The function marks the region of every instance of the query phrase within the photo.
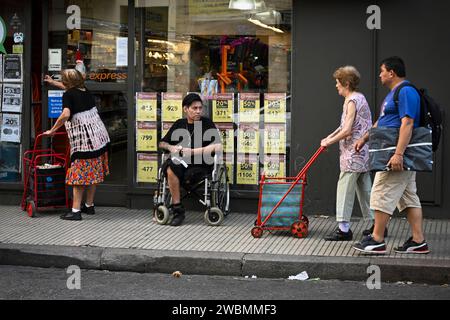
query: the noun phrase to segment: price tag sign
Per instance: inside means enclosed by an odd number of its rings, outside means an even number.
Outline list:
[[[284,177],[286,176],[285,167],[285,156],[283,155],[277,155],[267,156],[267,154],[264,158],[264,175],[269,178],[277,178]]]
[[[165,136],[174,123],[173,123],[166,122],[162,124],[161,137],[161,138],[165,137]]]
[[[238,153],[246,153],[257,154],[259,151],[259,123],[249,123],[247,124],[240,124],[238,131]]]
[[[243,93],[239,95],[239,122],[259,122],[260,103],[259,98],[260,98],[258,93]]]
[[[138,151],[157,151],[157,130],[156,123],[150,122],[137,122],[136,149]]]
[[[266,93],[264,96],[264,123],[286,123],[286,93]]]
[[[144,183],[157,183],[158,163],[158,159],[157,155],[137,153],[137,182]]]
[[[149,93],[137,92],[136,95],[136,121],[157,121],[157,93]]]
[[[222,142],[224,153],[234,153],[234,135],[233,124],[221,123],[216,124],[216,125],[221,134]]]
[[[224,122],[226,123],[233,122],[233,113],[234,101],[233,94],[217,94],[212,101],[213,101],[213,122]]]
[[[162,122],[174,122],[182,118],[183,114],[182,107],[182,93],[162,93]]]
[[[266,124],[264,131],[264,152],[274,154],[286,154],[286,129],[285,124]]]
[[[246,156],[238,153],[237,164],[237,184],[246,185],[257,185],[258,183],[259,166],[258,157],[255,155],[250,155]]]

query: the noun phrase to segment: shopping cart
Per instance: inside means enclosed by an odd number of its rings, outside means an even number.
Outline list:
[[[307,236],[308,232],[309,220],[303,213],[304,195],[305,186],[307,182],[306,174],[308,170],[318,157],[326,148],[320,147],[302,169],[296,177],[288,177],[270,178],[263,175],[260,182],[260,190],[257,219],[251,233],[254,238],[260,238],[265,230],[289,230],[294,237],[303,238]]]
[[[24,190],[21,204],[22,210],[26,211],[29,217],[35,217],[38,211],[61,208],[70,208],[67,188],[65,182],[65,177],[67,169],[69,150],[67,147],[60,152],[57,152],[54,146],[47,149],[41,149],[43,137],[50,137],[52,144],[55,138],[59,137],[66,138],[67,134],[64,132],[57,132],[52,136],[48,136],[41,134],[36,137],[33,149],[25,152],[23,157],[24,179]]]

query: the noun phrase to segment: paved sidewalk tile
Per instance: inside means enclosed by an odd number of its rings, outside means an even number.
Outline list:
[[[258,239],[253,238],[250,232],[256,219],[256,214],[230,214],[220,227],[207,226],[203,220],[203,212],[188,212],[185,223],[180,227],[162,226],[152,221],[151,210],[136,210],[114,207],[96,207],[96,214],[92,216],[83,215],[83,221],[66,221],[59,219],[59,213],[41,213],[35,218],[29,218],[18,206],[0,206],[0,243],[48,245],[80,246],[166,250],[242,253],[275,254],[312,256],[357,257],[364,256],[352,250],[352,245],[361,239],[361,231],[370,227],[370,223],[357,218],[351,220],[355,240],[347,242],[325,242],[322,237],[335,228],[334,217],[310,216],[309,234],[307,238],[301,239],[295,238],[285,231],[265,231],[262,237]],[[450,221],[425,219],[424,224],[425,235],[431,251],[429,255],[402,255],[394,252],[393,248],[403,243],[409,236],[409,225],[405,219],[393,218],[389,225],[389,236],[386,240],[389,252],[384,257],[400,257],[431,260],[450,260]]]

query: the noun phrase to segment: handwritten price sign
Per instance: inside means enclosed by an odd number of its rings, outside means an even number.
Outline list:
[[[264,121],[267,123],[286,123],[286,93],[268,93],[264,95]]]
[[[136,93],[136,121],[157,121],[157,100],[156,93]]]
[[[182,94],[176,93],[162,93],[162,122],[174,122],[182,117],[183,114],[182,109]]]
[[[137,154],[137,182],[146,183],[156,183],[157,181],[158,166],[157,155]]]

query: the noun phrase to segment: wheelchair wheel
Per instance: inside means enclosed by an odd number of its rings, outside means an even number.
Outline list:
[[[165,225],[165,224],[169,223],[170,217],[169,209],[165,206],[163,205],[159,205],[161,206],[158,206],[156,211],[155,214],[156,222],[161,225]]]
[[[224,165],[219,168],[216,182],[214,188],[212,188],[211,197],[211,207],[220,209],[224,215],[229,215],[229,184],[227,172],[227,167]]]
[[[223,223],[224,218],[224,214],[221,209],[217,208],[218,207],[214,207],[207,210],[206,211],[204,217],[205,222],[209,225],[212,226],[218,226]]]

